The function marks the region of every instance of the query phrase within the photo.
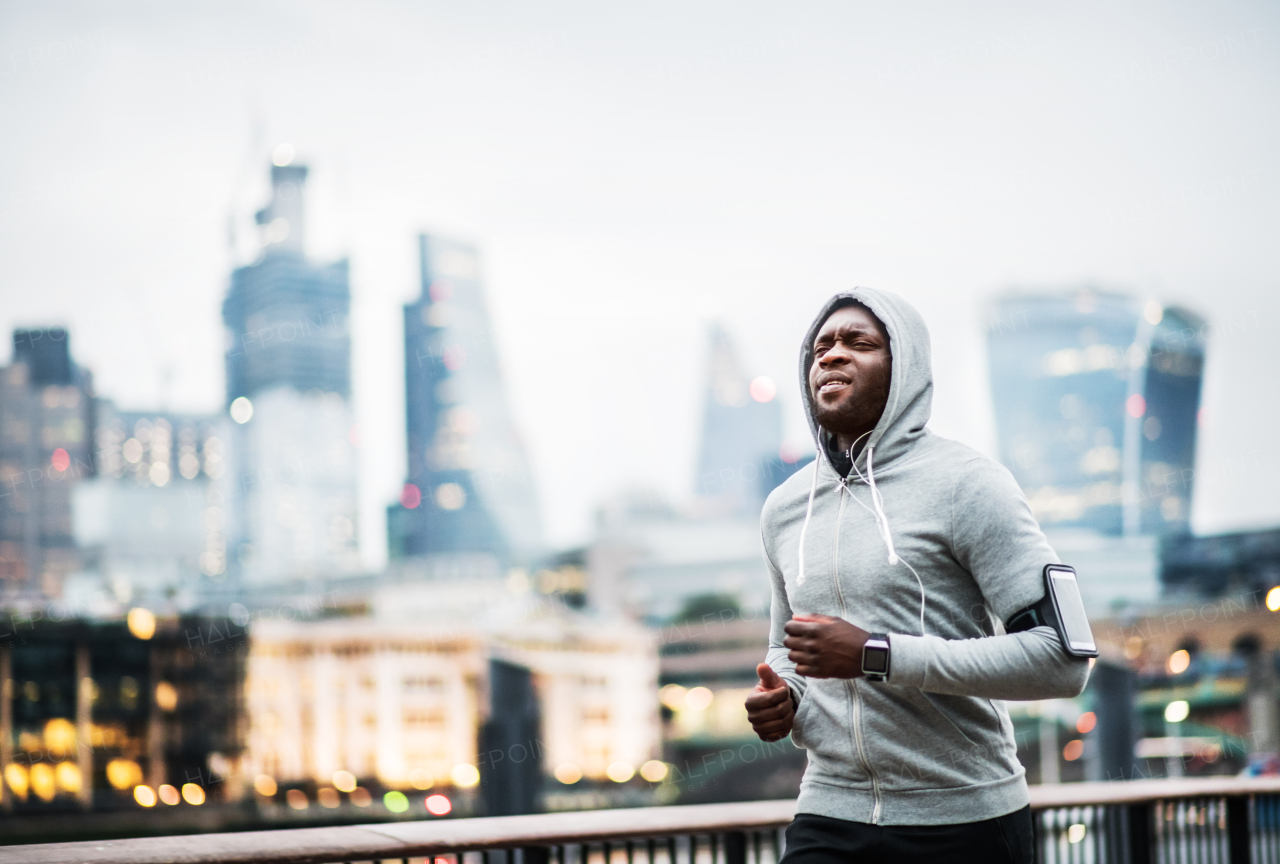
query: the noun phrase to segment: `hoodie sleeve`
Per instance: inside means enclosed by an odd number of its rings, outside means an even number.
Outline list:
[[[786,624],[793,617],[787,596],[785,582],[780,570],[774,565],[766,544],[764,555],[770,575],[772,594],[771,600],[769,645],[765,661],[789,686],[797,704],[805,692],[807,680],[796,672],[795,665],[788,657],[789,651],[782,643],[786,635],[784,628]]]
[[[1067,656],[1053,628],[1039,627],[1026,632],[963,640],[949,640],[934,636],[891,635],[891,683],[931,692],[1010,700],[1030,700],[1073,697],[1083,691],[1091,665],[1086,660]],[[1059,561],[1036,522],[1020,489],[1006,468],[984,458],[970,460],[954,485],[951,504],[951,550],[957,561],[974,577],[991,612],[1002,622],[1043,597],[1043,567]]]

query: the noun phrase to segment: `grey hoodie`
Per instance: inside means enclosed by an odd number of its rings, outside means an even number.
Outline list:
[[[891,341],[892,377],[886,408],[846,481],[832,467],[808,397],[804,404],[820,456],[770,494],[762,512],[762,535],[772,579],[771,634],[767,662],[787,682],[798,702],[791,740],[808,751],[809,764],[801,786],[798,812],[875,824],[924,825],[974,822],[1014,812],[1029,803],[1023,768],[1017,760],[1012,726],[1002,700],[1071,697],[1083,690],[1090,666],[1065,654],[1055,632],[1047,626],[1007,636],[1000,622],[1043,597],[1042,567],[1058,561],[1008,470],[972,449],[927,431],[932,390],[929,338],[924,320],[904,299],[890,293],[860,288],[830,299],[804,338],[800,364],[801,387],[807,398],[814,337],[832,310],[850,299],[864,303],[884,323]],[[890,633],[891,669],[887,683],[798,676],[783,644],[787,620],[802,613],[838,616],[868,631]]]

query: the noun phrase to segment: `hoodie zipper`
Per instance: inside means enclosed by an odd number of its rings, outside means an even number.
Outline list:
[[[856,679],[850,679],[845,682],[854,708],[853,727],[854,741],[861,763],[871,780],[873,796],[873,810],[871,824],[878,824],[881,812],[881,797],[878,777],[867,756],[862,734],[862,713],[863,709],[860,692]],[[837,597],[842,619],[847,620],[847,612],[840,581],[839,566],[839,545],[846,494],[853,496],[847,485],[847,477],[842,477],[839,482],[840,490],[840,500],[833,543],[833,571]]]

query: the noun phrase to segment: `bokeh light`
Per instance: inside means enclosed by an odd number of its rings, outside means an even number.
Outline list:
[[[686,693],[684,701],[685,707],[694,710],[703,710],[710,706],[715,696],[709,688],[699,686],[691,689]]]
[[[451,779],[455,785],[461,788],[472,788],[479,784],[480,780],[480,775],[478,770],[475,766],[468,763],[460,763],[451,770],[450,775]]]
[[[38,797],[45,801],[50,801],[55,797],[57,790],[56,777],[53,766],[46,763],[38,763],[31,765],[29,771],[29,783],[31,791]]]
[[[1097,717],[1095,713],[1091,711],[1082,714],[1078,719],[1076,725],[1077,731],[1081,734],[1086,734],[1093,730],[1097,724]]]
[[[1269,590],[1266,596],[1265,602],[1268,609],[1273,612],[1280,611],[1280,586],[1276,586]]]
[[[171,806],[175,806],[179,804],[181,800],[181,796],[177,788],[169,784],[162,784],[158,790],[158,796],[160,801],[165,804]]]
[[[133,760],[121,758],[111,759],[107,764],[105,771],[108,782],[116,789],[124,790],[141,783],[143,775],[140,765]]]
[[[774,381],[768,376],[759,376],[752,380],[749,389],[750,395],[756,402],[763,403],[768,403],[777,395],[777,387]]]
[[[134,787],[133,794],[136,803],[144,807],[153,807],[157,802],[157,797],[155,791],[146,785],[139,785]]]
[[[1170,674],[1175,675],[1181,674],[1189,668],[1191,661],[1190,652],[1185,649],[1180,649],[1173,652],[1169,657],[1167,661],[1167,669]]]
[[[127,626],[131,634],[141,640],[149,640],[154,636],[156,628],[156,620],[154,614],[148,609],[141,607],[135,607],[128,612],[126,619]]]
[[[387,810],[393,813],[401,813],[406,812],[409,808],[409,802],[406,796],[401,792],[397,790],[392,790],[385,793],[383,797],[383,803]]]
[[[422,498],[421,490],[414,483],[405,483],[401,492],[400,501],[401,505],[408,509],[415,509],[420,505]]]
[[[685,704],[686,688],[678,684],[668,684],[661,688],[659,692],[659,698],[662,704],[673,711],[683,708]]]
[[[612,781],[616,783],[624,783],[630,780],[636,773],[633,765],[623,760],[619,760],[610,764],[606,770],[606,776]]]
[[[231,404],[229,411],[230,415],[235,422],[239,424],[244,424],[249,422],[253,415],[254,411],[254,407],[251,401],[246,397],[241,396],[234,400]]]
[[[357,785],[356,777],[350,772],[345,770],[339,770],[333,774],[332,779],[333,786],[339,791],[347,793],[353,791]]]
[[[178,703],[178,693],[176,687],[171,683],[167,681],[161,681],[156,685],[155,694],[155,700],[156,704],[162,711],[169,712],[176,710]]]
[[[75,762],[69,761],[58,762],[54,770],[56,783],[59,789],[70,794],[76,794],[80,791],[83,780],[79,766]]]
[[[456,483],[444,483],[436,488],[434,497],[436,503],[441,509],[450,511],[462,509],[466,502],[467,496],[463,487]]]
[[[432,815],[441,816],[449,814],[453,808],[450,799],[443,795],[436,794],[427,797],[425,801],[425,807]]]
[[[1073,739],[1066,744],[1063,749],[1063,760],[1070,762],[1080,759],[1084,751],[1084,742],[1079,739]]]
[[[261,774],[256,777],[254,781],[254,789],[261,796],[270,798],[277,794],[278,789],[278,785],[275,779],[269,775]]]
[[[1177,700],[1167,704],[1164,714],[1166,722],[1171,723],[1179,723],[1185,721],[1189,715],[1190,706],[1188,702],[1184,700]]]
[[[562,763],[555,768],[554,773],[555,778],[561,783],[565,785],[571,785],[577,783],[582,779],[583,773],[578,765],[571,763]]]
[[[51,465],[55,471],[62,472],[66,471],[70,466],[71,460],[67,451],[62,448],[58,448],[53,451],[51,459]]]
[[[205,792],[201,786],[194,783],[187,783],[182,786],[181,791],[183,799],[188,803],[195,806],[205,804],[206,796]]]
[[[661,781],[666,778],[669,772],[669,768],[664,762],[657,760],[650,760],[641,765],[640,772],[641,777],[647,781],[656,783]]]

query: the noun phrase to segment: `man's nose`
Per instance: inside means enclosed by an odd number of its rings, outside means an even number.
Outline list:
[[[851,358],[849,352],[841,345],[837,343],[824,353],[819,362],[820,366],[824,368],[834,365],[840,365],[849,362]]]

